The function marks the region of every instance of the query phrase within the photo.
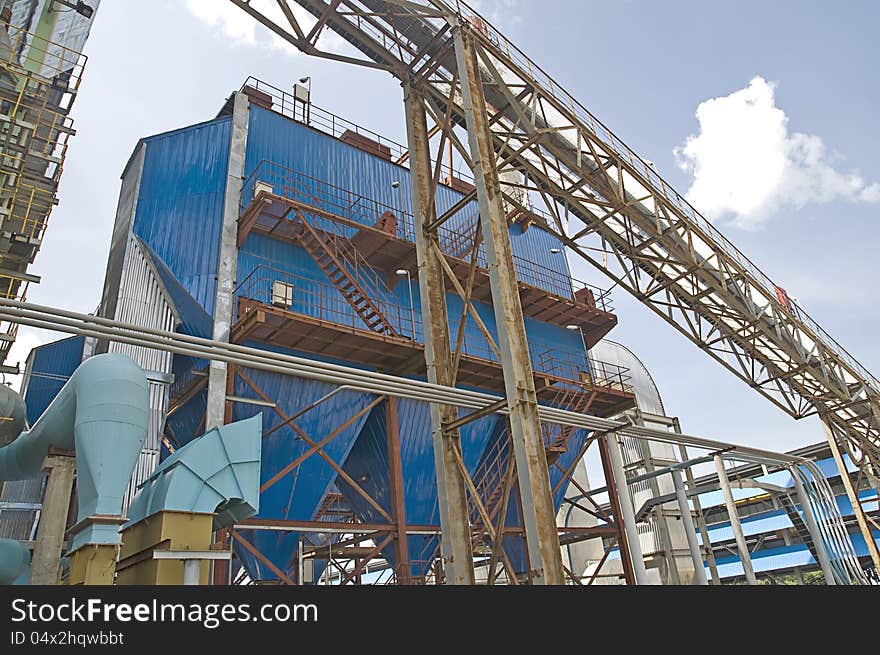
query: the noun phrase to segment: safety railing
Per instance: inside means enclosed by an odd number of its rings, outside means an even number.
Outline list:
[[[474,26],[477,32],[487,39],[539,89],[571,113],[580,124],[585,127],[630,167],[633,172],[643,178],[650,187],[651,192],[659,194],[706,235],[706,242],[719,249],[732,259],[744,271],[772,298],[779,298],[782,289],[777,285],[654,170],[652,166],[630,148],[594,115],[469,5],[461,0],[439,0],[452,12],[458,15]],[[791,299],[786,297],[781,303],[792,315],[809,329],[819,340],[865,380],[872,383],[876,392],[880,393],[880,381],[862,365]]]
[[[585,355],[558,349],[547,349],[539,353],[537,357],[537,370],[568,380],[576,380],[585,384],[627,392],[632,392],[631,377],[628,368],[594,359]]]
[[[242,186],[241,211],[245,211],[253,201],[257,185],[269,185],[275,195],[300,202],[307,206],[359,225],[372,226],[389,212],[396,220],[396,236],[410,241],[414,241],[414,234],[412,216],[402,210],[307,175],[274,162],[264,160],[254,170]]]
[[[389,230],[395,237],[415,242],[415,229],[413,217],[411,213],[328,183],[272,161],[263,160],[254,170],[243,184],[240,210],[243,214],[253,202],[258,189],[268,188],[275,195],[302,203],[306,214],[310,208],[322,213],[324,219],[338,218],[334,232],[350,240],[359,230],[358,226],[373,227],[384,216],[390,216],[391,220],[384,221],[383,229]],[[608,312],[614,311],[610,291],[570,277],[564,270],[555,270],[515,254],[514,264],[521,281],[564,297],[574,298]],[[464,207],[454,218],[438,229],[438,239],[443,252],[453,257],[468,260],[472,247],[477,216],[471,215],[466,220],[460,220],[461,216],[474,211],[474,207]],[[477,265],[484,269],[488,266],[484,248],[480,247],[477,256]],[[448,225],[458,225],[459,229],[453,229]]]
[[[7,300],[13,300],[25,302],[29,285],[29,280],[7,275],[0,275],[0,298]],[[4,321],[0,321],[0,333],[4,338],[0,340],[0,354],[4,358],[8,352],[19,330],[19,324],[15,322]]]
[[[339,116],[310,102],[299,100],[291,93],[251,76],[247,79],[242,87],[242,91],[249,87],[271,97],[272,110],[288,118],[315,128],[334,137],[339,138],[347,132],[353,132],[366,137],[389,149],[393,158],[397,159],[409,152],[406,147],[373,131]]]
[[[347,133],[354,133],[365,137],[387,148],[394,162],[404,162],[408,157],[408,147],[363,126],[342,117],[312,103],[297,99],[293,94],[250,75],[240,89],[243,91],[248,87],[271,97],[271,110],[286,117],[337,138],[341,138]],[[441,178],[447,179],[451,176],[470,183],[474,179],[469,171],[454,170],[441,161]]]
[[[344,235],[338,233],[339,225],[330,219],[320,216],[303,217],[312,228],[316,230],[320,238],[333,254],[346,271],[361,287],[371,299],[377,299],[382,302],[393,303],[393,299],[388,296],[388,290],[380,275],[373,269],[363,256]]]
[[[13,235],[13,239],[20,237],[30,242],[41,242],[48,222],[48,218],[55,201],[55,192],[28,183],[20,179],[20,176],[3,171],[0,165],[0,229]]]
[[[267,265],[261,265],[254,268],[235,289],[235,296],[339,325],[362,330],[369,329],[336,287],[303,274],[286,271]],[[533,369],[581,385],[586,384],[624,391],[631,391],[627,369],[587,358],[585,354],[564,350],[553,344],[533,339],[529,344]],[[370,298],[396,332],[404,338],[421,343],[425,339],[420,309],[384,299],[387,295]],[[464,331],[461,347],[462,356],[483,360],[488,364],[500,365],[499,358],[482,333],[469,325]],[[457,337],[457,330],[452,330],[453,348]]]
[[[301,275],[264,265],[255,268],[235,289],[235,297],[245,298],[267,305],[339,325],[361,330],[370,330],[335,286]],[[418,340],[422,333],[422,324],[419,316],[413,308],[372,298],[373,302],[398,334],[409,340]]]

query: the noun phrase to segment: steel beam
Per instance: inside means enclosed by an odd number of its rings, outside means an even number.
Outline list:
[[[620,516],[615,518],[616,522],[622,521],[625,529],[625,536],[635,577],[636,585],[651,585],[642,553],[640,540],[635,519],[633,504],[623,464],[623,460],[618,439],[616,433],[609,433],[605,438],[616,491],[617,503],[620,510]]]
[[[730,484],[722,457],[715,454],[714,461],[725,503],[738,549],[746,580],[751,585],[757,584],[749,551],[738,515],[737,509],[734,501]]]
[[[437,232],[425,229],[436,220],[427,120],[424,97],[415,89],[404,83],[404,95],[411,166],[410,171],[422,317],[424,326],[425,356],[428,381],[433,384],[454,385],[446,296]],[[458,467],[456,454],[461,448],[460,432],[449,427],[458,420],[458,410],[454,405],[431,403],[430,408],[441,527],[440,549],[446,581],[452,584],[473,585],[475,580],[464,472]]]
[[[696,538],[696,530],[694,525],[690,507],[682,479],[681,474],[679,470],[671,470],[676,496],[689,549],[694,568],[694,574],[697,585],[708,585],[708,580],[706,574],[702,556],[699,545]]]
[[[565,583],[546,458],[541,433],[537,398],[513,259],[509,233],[486,108],[486,101],[473,36],[467,28],[460,26],[455,30],[455,50],[464,98],[464,110],[468,133],[487,261],[507,398],[510,414],[511,439],[516,460],[528,556],[535,584],[561,585]]]
[[[240,211],[241,190],[244,170],[248,124],[249,100],[243,93],[235,93],[234,97],[231,135],[221,233],[213,327],[213,340],[229,342],[233,315],[234,293],[237,264],[238,222]],[[209,430],[223,425],[225,421],[227,386],[227,363],[211,359],[209,369],[205,429]]]

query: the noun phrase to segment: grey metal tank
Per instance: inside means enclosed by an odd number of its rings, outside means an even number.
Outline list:
[[[26,429],[26,405],[22,397],[8,385],[0,385],[0,447],[7,445],[19,436],[22,431]]]

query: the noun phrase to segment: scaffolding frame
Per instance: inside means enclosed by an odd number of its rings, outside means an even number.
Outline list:
[[[29,283],[39,283],[39,277],[27,274],[28,267],[34,260],[44,238],[49,217],[58,200],[57,193],[68,151],[69,140],[75,133],[70,112],[78,92],[87,58],[79,52],[4,22],[0,22],[0,126],[0,232],[6,245],[0,248],[0,298],[26,300]],[[17,324],[0,322],[0,371],[18,372],[16,368],[4,364],[17,333]]]

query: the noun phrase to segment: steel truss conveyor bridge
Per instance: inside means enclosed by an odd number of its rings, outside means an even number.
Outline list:
[[[278,0],[262,9],[247,0],[231,1],[307,54],[388,71],[402,82],[407,94],[418,93],[443,145],[451,143],[474,172],[478,187],[465,201],[501,192],[505,206],[532,213],[532,225],[556,235],[576,254],[598,268],[746,383],[795,418],[819,415],[841,471],[845,452],[858,464],[859,474],[877,481],[880,470],[880,383],[678,193],[563,88],[466,4],[453,0]],[[860,510],[852,482],[843,476],[862,531],[871,547],[870,522],[878,529],[877,521]],[[350,44],[332,52],[319,49],[319,38],[330,29]],[[456,129],[468,128],[471,145],[460,141]],[[545,211],[530,206],[528,198],[542,198]],[[474,126],[485,128],[488,139],[481,143]],[[879,570],[880,560],[875,546],[871,557]]]

